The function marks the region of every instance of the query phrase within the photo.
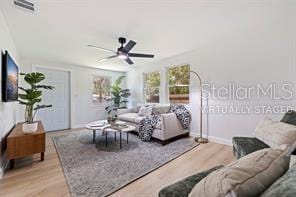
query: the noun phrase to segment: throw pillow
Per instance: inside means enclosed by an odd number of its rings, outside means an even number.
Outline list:
[[[152,114],[152,106],[141,106],[141,108],[139,110],[138,115],[141,116],[146,116],[144,117],[149,116]]]
[[[291,148],[292,152],[295,149],[296,145],[296,126],[282,122],[277,121],[273,121],[273,120],[267,117],[265,117],[258,125],[255,130],[255,137],[259,139],[271,147],[275,147],[284,144],[288,144]]]
[[[170,105],[157,105],[153,106],[152,110],[152,114],[157,115],[168,113],[170,110]]]
[[[290,110],[286,113],[285,114],[281,120],[281,122],[287,123],[289,124],[296,125],[296,111]]]
[[[257,196],[266,190],[270,185],[287,171],[289,167],[289,156],[287,155],[288,149],[288,145],[284,145],[276,148],[269,148],[257,151],[246,156],[226,166],[225,167],[210,174],[197,184],[195,186],[188,197],[209,197],[207,196],[216,197],[220,197],[225,196],[229,197],[246,196]]]
[[[137,106],[133,108],[132,109],[133,114],[134,113],[138,113],[141,107],[142,106]]]

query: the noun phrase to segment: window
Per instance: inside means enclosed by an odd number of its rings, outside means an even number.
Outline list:
[[[106,100],[110,98],[110,90],[109,88],[111,84],[111,79],[110,77],[98,76],[93,76],[92,87],[92,99],[93,103],[98,104],[106,103],[108,101]]]
[[[188,65],[185,65],[181,66],[168,68],[168,80],[169,84],[168,88],[169,96],[169,102],[172,103],[177,103],[188,104],[189,102],[189,92],[190,72],[190,66]]]
[[[150,72],[152,73],[148,73],[144,74],[144,95],[146,103],[159,103],[159,98],[160,80],[160,73],[158,72]]]

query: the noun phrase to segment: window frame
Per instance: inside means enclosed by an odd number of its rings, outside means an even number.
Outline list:
[[[159,71],[153,71],[149,72],[144,72],[143,75],[143,95],[144,103],[147,104],[159,104],[160,102],[160,98],[161,82],[161,72]],[[147,75],[152,73],[158,73],[159,77],[159,86],[151,87],[146,87],[146,83]],[[150,88],[157,89],[158,89],[159,99],[159,101],[157,102],[147,102],[146,95],[147,97],[146,90],[148,89],[152,89]]]
[[[184,105],[190,104],[190,66],[191,68],[190,64],[186,63],[183,64],[173,65],[166,67],[166,88],[167,102],[171,104],[186,104]],[[188,85],[170,85],[169,80],[170,79],[169,74],[169,69],[175,68],[177,67],[181,67],[184,66],[188,66],[189,68],[189,81]],[[188,95],[188,102],[184,103],[171,103],[170,100],[170,87],[188,87],[189,92]]]
[[[94,102],[93,95],[94,92],[93,91],[94,86],[93,82],[95,77],[99,77],[108,78],[110,82],[110,84],[111,86],[113,82],[113,78],[112,76],[104,75],[97,74],[93,74],[91,80],[91,104],[94,106],[106,106],[110,104],[110,101],[106,101],[101,103],[99,102]],[[112,95],[111,90],[109,90],[110,96],[111,97]]]

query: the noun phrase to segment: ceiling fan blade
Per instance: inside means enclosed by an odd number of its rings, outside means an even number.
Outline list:
[[[99,62],[102,62],[110,59],[115,58],[118,56],[116,55],[112,55],[114,56],[110,56],[99,60]]]
[[[94,48],[108,52],[111,52],[116,53],[116,51],[115,51],[101,47],[100,47],[93,45],[88,45],[86,46]]]
[[[127,59],[123,59],[130,65],[134,64],[130,58],[125,58]]]
[[[128,56],[131,57],[147,58],[154,58],[154,55],[150,54],[146,54],[132,53],[128,53]]]
[[[137,43],[131,40],[123,47],[123,51],[125,52],[129,52],[136,44]]]

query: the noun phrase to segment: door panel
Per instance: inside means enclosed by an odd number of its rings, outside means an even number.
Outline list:
[[[46,79],[42,83],[47,85],[51,85],[56,88],[53,90],[43,90],[42,104],[51,104],[53,107],[42,109],[37,112],[37,120],[41,120],[43,123],[46,131],[50,131],[61,130],[70,128],[70,73],[66,71],[62,71],[58,70],[43,68],[37,68],[36,71],[44,74]]]

